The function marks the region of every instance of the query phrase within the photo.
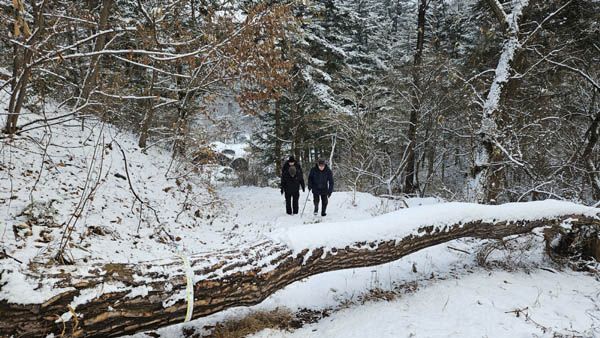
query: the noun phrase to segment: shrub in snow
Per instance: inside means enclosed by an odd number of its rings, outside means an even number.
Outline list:
[[[29,222],[33,225],[38,225],[40,226],[53,225],[55,216],[58,214],[58,210],[52,205],[57,201],[54,199],[47,201],[33,201],[26,206],[17,216],[25,216]]]

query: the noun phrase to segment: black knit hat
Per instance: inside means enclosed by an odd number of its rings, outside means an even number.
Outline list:
[[[294,156],[290,156],[288,162],[296,162]]]
[[[325,160],[321,159],[318,160],[318,165],[325,165]]]

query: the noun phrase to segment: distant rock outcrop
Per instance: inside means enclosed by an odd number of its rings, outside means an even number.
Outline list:
[[[221,151],[222,154],[233,157],[235,156],[235,151],[230,149],[225,149]]]
[[[237,158],[232,161],[230,166],[237,171],[247,171],[249,168],[249,164],[247,160],[243,158]]]

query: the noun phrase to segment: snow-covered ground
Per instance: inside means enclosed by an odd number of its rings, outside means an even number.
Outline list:
[[[206,180],[215,183],[220,168],[204,168],[196,172],[171,162],[170,152],[154,147],[144,153],[137,148],[135,135],[89,118],[85,130],[75,121],[33,130],[26,135],[0,141],[0,248],[2,269],[52,260],[64,236],[71,236],[65,257],[74,261],[76,267],[99,262],[110,263],[143,262],[175,256],[178,251],[190,255],[236,247],[266,238],[284,243],[293,249],[322,246],[335,247],[358,240],[396,238],[409,234],[422,222],[439,225],[472,219],[510,219],[575,212],[591,212],[580,206],[550,201],[531,204],[525,208],[509,205],[491,209],[484,206],[446,203],[431,198],[407,200],[408,210],[403,202],[378,198],[365,193],[337,192],[332,195],[326,217],[312,216],[310,198],[303,217],[285,215],[284,199],[276,188],[234,187],[204,184]],[[153,336],[184,337],[182,328],[193,328],[200,334],[208,332],[203,329],[225,320],[238,319],[252,312],[286,308],[294,312],[306,309],[329,312],[328,317],[292,332],[264,330],[254,337],[541,337],[564,335],[600,337],[600,283],[596,276],[559,269],[544,257],[542,237],[534,236],[529,240],[534,246],[526,251],[494,252],[489,258],[508,263],[515,271],[477,267],[475,254],[487,241],[463,239],[423,250],[397,261],[380,266],[331,272],[314,276],[288,286],[258,305],[248,308],[233,308],[208,317],[158,330]],[[0,299],[12,302],[42,302],[57,292],[49,285],[30,293],[26,280],[13,273],[0,275]],[[398,297],[383,301],[373,293],[391,291]],[[310,195],[304,191],[300,197],[301,210]],[[20,122],[32,121],[40,116],[25,114]]]
[[[390,302],[382,301],[369,303],[341,310],[315,324],[309,324],[293,332],[266,329],[250,337],[257,338],[302,337],[471,337],[598,337],[600,333],[600,284],[594,278],[568,272],[552,273],[541,269],[531,273],[496,271],[482,271],[427,283],[416,292]]]

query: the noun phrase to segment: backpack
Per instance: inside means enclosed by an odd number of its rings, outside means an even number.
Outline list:
[[[294,166],[290,166],[288,170],[289,174],[292,178],[296,176],[297,170],[296,172],[296,167]]]

